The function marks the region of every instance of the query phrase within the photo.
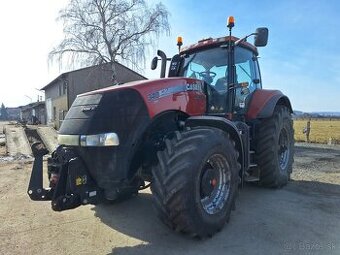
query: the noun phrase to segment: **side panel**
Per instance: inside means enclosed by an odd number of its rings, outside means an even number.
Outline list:
[[[142,96],[147,107],[150,118],[151,118],[165,111],[174,110],[180,111],[192,116],[204,115],[206,111],[206,96],[204,93],[204,85],[202,81],[194,79],[182,78],[169,78],[153,81],[152,81],[146,86],[136,86],[134,87]]]
[[[271,116],[273,112],[276,105],[278,104],[282,104],[287,106],[290,110],[292,113],[292,109],[291,104],[287,96],[284,95],[281,91],[277,90],[264,90],[260,89],[262,90],[256,90],[252,96],[247,113],[246,114],[246,119],[249,120],[261,118],[267,118]]]

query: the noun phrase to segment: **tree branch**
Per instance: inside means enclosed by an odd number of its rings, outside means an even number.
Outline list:
[[[60,64],[64,63],[64,58],[73,64],[77,62],[95,64],[110,62],[119,61],[134,69],[140,69],[145,63],[145,53],[148,48],[154,45],[154,38],[157,38],[160,34],[170,32],[170,27],[168,20],[169,14],[164,5],[159,4],[154,7],[149,7],[144,0],[70,0],[69,5],[64,9],[60,11],[58,19],[64,23],[64,28],[65,38],[50,52],[49,57],[51,61],[57,56]]]

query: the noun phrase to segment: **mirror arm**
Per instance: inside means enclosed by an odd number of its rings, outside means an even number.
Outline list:
[[[247,39],[248,37],[259,34],[257,33],[252,33],[240,39],[235,42],[235,46],[236,46]]]

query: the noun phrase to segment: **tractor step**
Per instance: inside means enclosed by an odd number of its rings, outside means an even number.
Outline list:
[[[260,179],[260,173],[258,168],[256,167],[259,166],[255,163],[251,163],[249,167],[250,170],[249,171],[245,173],[245,182],[258,182]]]
[[[245,182],[258,182],[260,180],[259,177],[253,176],[246,176],[245,178]]]

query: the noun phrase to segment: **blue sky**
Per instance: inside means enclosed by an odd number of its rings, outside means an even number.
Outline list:
[[[176,52],[175,42],[177,34],[183,36],[185,44],[190,44],[205,37],[219,37],[227,34],[226,23],[227,16],[231,15],[235,17],[236,23],[233,33],[237,36],[242,36],[254,31],[258,27],[265,26],[269,28],[269,42],[266,48],[259,48],[261,69],[264,88],[279,89],[289,96],[292,102],[294,109],[306,111],[340,111],[340,56],[338,44],[340,40],[340,1],[300,1],[296,0],[274,1],[216,1],[212,0],[208,2],[189,0],[185,1],[173,0],[163,2],[172,14],[170,18],[172,27],[171,40],[160,40],[159,47],[172,54]]]
[[[340,55],[337,45],[340,40],[340,23],[339,19],[340,7],[340,1],[331,0],[323,1],[312,0],[308,1],[289,0],[275,1],[253,1],[247,0],[225,1],[162,0],[170,12],[171,36],[162,36],[157,47],[151,50],[146,62],[145,75],[150,78],[157,78],[160,70],[151,71],[149,64],[158,47],[171,56],[177,52],[176,39],[178,35],[182,36],[185,44],[190,44],[207,37],[219,37],[227,34],[226,20],[229,15],[233,15],[236,20],[236,25],[233,31],[235,36],[242,36],[254,31],[256,27],[267,26],[269,30],[269,42],[266,48],[259,48],[261,69],[264,88],[279,89],[289,96],[292,102],[294,109],[306,111],[340,111]],[[40,92],[34,88],[41,88],[63,71],[56,66],[48,65],[47,54],[62,38],[62,25],[55,22],[59,9],[66,5],[67,0],[36,0],[32,1],[19,0],[15,1],[5,1],[0,11],[0,26],[2,33],[2,39],[0,43],[1,55],[0,68],[1,82],[0,103],[4,102],[6,106],[16,106],[30,103],[30,97],[34,101]],[[156,3],[160,0],[149,0],[148,3]],[[7,11],[15,9],[15,19],[12,11]]]

